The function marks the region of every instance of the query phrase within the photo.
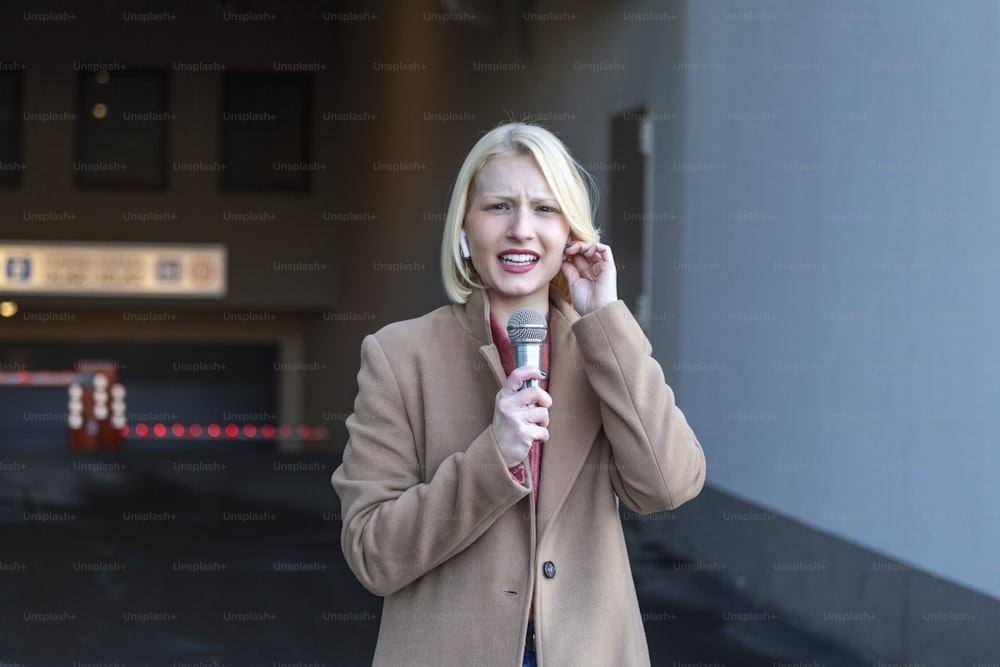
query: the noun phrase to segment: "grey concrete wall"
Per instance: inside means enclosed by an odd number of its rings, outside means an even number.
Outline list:
[[[869,8],[855,3],[790,7],[782,3],[690,3],[687,19],[685,154],[678,167],[684,178],[684,284],[682,362],[692,365],[683,382],[690,412],[717,466],[711,478],[716,487],[995,597],[1000,595],[998,519],[1000,454],[994,446],[997,416],[989,405],[998,367],[994,339],[1000,325],[992,289],[997,273],[997,229],[988,223],[996,207],[993,111],[998,103],[994,66],[1000,51],[982,29],[999,19],[995,6],[925,2]]]
[[[686,5],[684,149],[672,169],[683,182],[683,259],[663,276],[682,276],[680,382],[688,414],[710,458],[709,491],[692,521],[663,532],[700,558],[728,560],[748,587],[812,625],[887,658],[925,664],[987,664],[998,655],[992,631],[1000,587],[997,474],[1000,463],[993,441],[997,416],[988,406],[998,367],[994,339],[999,322],[992,293],[997,270],[994,173],[997,48],[985,27],[997,24],[997,8],[979,3],[920,2],[902,4],[693,2]],[[767,520],[725,521],[724,514],[751,508]]]

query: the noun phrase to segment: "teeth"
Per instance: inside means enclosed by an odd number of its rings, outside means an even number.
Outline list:
[[[536,261],[536,257],[534,255],[526,254],[507,254],[501,256],[500,259],[506,263],[511,264],[527,264]]]

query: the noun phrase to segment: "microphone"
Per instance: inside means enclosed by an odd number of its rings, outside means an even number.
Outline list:
[[[523,308],[511,314],[507,326],[507,333],[514,349],[515,367],[529,365],[541,368],[542,364],[542,346],[547,334],[547,322],[545,318],[539,311],[529,308]],[[540,382],[536,379],[524,381],[520,389],[531,386],[539,386]]]

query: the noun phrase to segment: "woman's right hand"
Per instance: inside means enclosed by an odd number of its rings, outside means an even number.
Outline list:
[[[549,409],[552,404],[551,396],[540,387],[534,386],[518,391],[524,382],[533,379],[542,380],[544,376],[536,366],[521,366],[513,371],[501,388],[496,397],[494,417],[492,427],[494,436],[499,446],[501,455],[507,467],[512,468],[525,459],[533,442],[537,441],[544,442],[548,440]]]

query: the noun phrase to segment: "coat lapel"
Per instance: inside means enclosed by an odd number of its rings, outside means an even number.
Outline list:
[[[454,306],[460,315],[459,321],[469,334],[482,344],[479,349],[481,355],[493,373],[497,381],[497,390],[506,379],[499,353],[493,341],[490,326],[490,314],[489,305],[485,290],[474,290],[464,307],[459,305]]]
[[[537,513],[539,538],[553,521],[579,474],[601,427],[600,403],[590,386],[584,366],[584,360],[572,330],[572,325],[580,316],[560,293],[553,289],[550,293],[555,307],[550,310],[549,322],[551,338],[549,391],[554,403],[550,413],[550,437],[543,450]],[[489,321],[489,304],[484,290],[474,290],[465,306],[455,305],[462,311],[459,320],[468,333],[482,343],[479,352],[493,372],[498,388],[506,379],[498,351],[492,340]]]
[[[553,403],[550,413],[550,438],[543,448],[537,516],[539,540],[554,519],[578,476],[601,427],[600,403],[591,388],[585,371],[583,357],[570,327],[579,317],[570,304],[554,293],[553,298],[557,307],[550,312],[551,348],[549,390]]]

